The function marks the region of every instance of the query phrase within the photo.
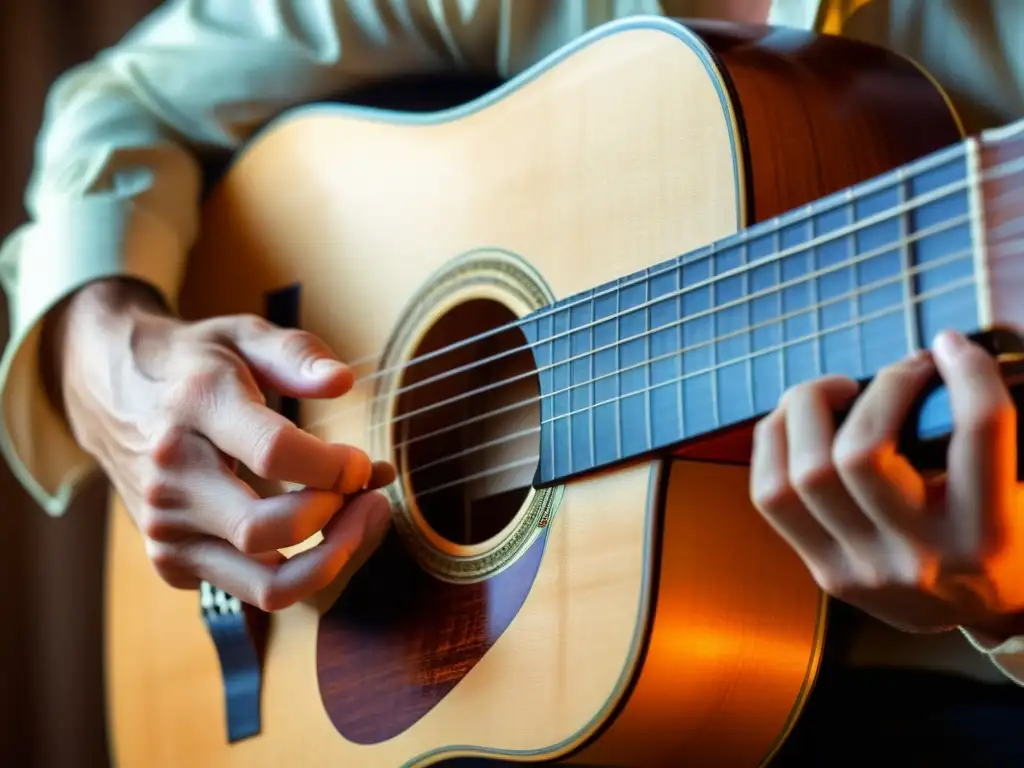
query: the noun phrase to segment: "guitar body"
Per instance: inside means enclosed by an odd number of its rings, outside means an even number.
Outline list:
[[[520,408],[452,434],[453,446],[492,441],[493,448],[462,457],[453,476],[478,478],[432,496],[407,477],[393,490],[395,526],[379,551],[318,598],[271,615],[265,644],[260,734],[228,744],[221,668],[194,594],[165,587],[148,562],[139,536],[118,501],[111,509],[108,566],[107,669],[112,748],[120,766],[424,766],[465,754],[521,761],[568,759],[587,765],[757,766],[768,760],[788,735],[812,689],[824,643],[826,601],[796,556],[759,517],[747,497],[746,437],[734,434],[686,447],[680,454],[624,464],[538,491],[531,488],[537,439],[499,440],[538,425],[540,408]],[[428,433],[537,395],[532,355],[511,352],[524,341],[499,332],[403,374],[409,359],[499,327],[555,301],[674,256],[957,141],[957,123],[930,80],[901,58],[841,40],[643,18],[606,27],[487,97],[457,110],[414,116],[327,105],[300,109],[273,123],[250,144],[211,193],[181,298],[186,317],[253,312],[280,321],[281,296],[291,302],[295,322],[325,339],[361,375],[384,371],[336,402],[301,402],[296,418],[315,435],[353,444],[444,481],[417,445]],[[463,404],[429,423],[412,414],[451,397]],[[487,358],[493,363],[409,389],[411,382]],[[466,394],[518,374],[519,385]]]

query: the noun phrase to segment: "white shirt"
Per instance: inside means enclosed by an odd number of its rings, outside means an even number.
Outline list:
[[[96,466],[78,446],[44,394],[37,370],[40,327],[48,311],[77,288],[104,275],[132,275],[156,287],[173,306],[199,221],[200,158],[209,153],[229,153],[277,112],[301,103],[344,95],[345,90],[383,76],[478,69],[509,78],[598,24],[629,15],[651,13],[693,18],[721,13],[724,0],[302,0],[172,0],[148,17],[118,44],[62,76],[50,91],[33,174],[26,196],[30,221],[7,238],[0,252],[0,278],[10,300],[12,338],[0,362],[0,445],[17,478],[50,515],[62,515],[81,480]],[[875,41],[917,60],[944,86],[970,132],[1024,116],[1024,0],[773,0],[769,21]],[[971,641],[1011,678],[1024,685],[1024,637],[993,648]]]

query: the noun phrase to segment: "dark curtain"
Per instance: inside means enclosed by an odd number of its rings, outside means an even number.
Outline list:
[[[0,598],[6,618],[0,628],[0,762],[6,766],[100,767],[109,764],[105,729],[102,656],[102,606],[105,487],[95,482],[63,519],[50,519],[33,503],[0,460]],[[5,236],[25,219],[22,195],[30,171],[35,135],[39,127],[46,91],[54,79],[63,71],[115,41],[159,2],[155,0],[6,0],[0,3],[0,164],[0,235]],[[4,298],[0,298],[0,344],[6,344],[8,315]]]

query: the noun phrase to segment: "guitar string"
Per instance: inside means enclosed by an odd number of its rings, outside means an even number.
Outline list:
[[[383,396],[393,397],[455,375],[463,373],[541,344],[552,343],[558,338],[580,332],[592,327],[650,307],[694,291],[713,286],[726,279],[744,275],[756,269],[772,265],[793,254],[811,251],[836,240],[853,235],[859,230],[877,223],[874,219],[869,219],[843,234],[832,235],[819,241],[812,240],[757,261],[747,263],[713,277],[664,294],[628,309],[619,311],[540,340],[516,347],[450,370],[383,395],[373,395],[374,400]],[[870,252],[830,265],[825,269],[764,290],[758,294],[741,298],[732,304],[740,305],[760,295],[771,295],[798,284],[816,279],[821,275],[840,270],[906,245],[922,237],[930,236],[969,221],[972,214],[965,214],[952,223],[944,222],[888,243]],[[343,417],[353,409],[363,407],[362,402],[345,405],[308,425],[306,429],[317,429]],[[1000,176],[1024,171],[1024,158],[996,167],[1003,171]],[[406,370],[424,357],[411,358],[408,363],[379,371],[381,375]],[[903,215],[935,200],[930,199],[923,203],[918,202],[901,206]],[[614,342],[613,347],[644,336],[641,334]],[[723,305],[707,310],[711,313],[728,308]],[[555,367],[568,361],[560,361],[547,367]],[[988,205],[998,204],[998,197]],[[684,317],[678,322],[684,322],[692,318]],[[938,199],[954,193],[943,193]],[[521,378],[532,374],[521,374]],[[500,382],[490,386],[501,386]],[[512,327],[522,324],[521,320]]]
[[[948,256],[857,288],[816,303],[752,324],[738,328],[710,339],[704,340],[648,358],[632,364],[543,394],[512,403],[512,409],[526,406],[546,398],[553,398],[616,376],[682,355],[795,318],[837,303],[854,300],[870,292],[895,283],[902,283],[905,279],[968,257],[972,252],[969,248]],[[414,474],[442,463],[540,431],[540,426],[436,459],[416,467],[410,474]],[[493,416],[493,412],[488,412],[417,437],[397,443],[395,447],[404,447]],[[388,422],[375,422],[367,428],[372,430],[388,424],[398,423],[401,419],[395,419]],[[843,330],[844,323],[821,331],[823,335]],[[850,321],[846,325],[858,324],[874,318],[868,317]],[[768,347],[752,353],[754,357],[772,351]],[[812,340],[809,336],[792,340],[796,343]],[[657,327],[653,332],[659,332],[675,323]],[[731,358],[727,363],[742,362],[742,358]],[[655,386],[662,386],[665,381]]]
[[[823,307],[841,300],[844,296],[837,296],[822,302],[812,303],[784,315],[776,316],[756,324],[746,326],[640,362],[631,366],[575,383],[550,393],[534,396],[479,414],[397,443],[395,447],[405,447],[490,418],[510,412],[553,396],[591,385],[596,381],[627,371],[718,343],[723,340],[755,330],[759,327],[785,321],[793,317],[817,311]],[[917,266],[909,270],[902,270],[894,276],[845,294],[854,297],[872,290],[876,290],[879,285],[902,281],[915,274],[922,274],[929,269],[945,266],[951,261],[970,255],[971,250],[964,251]],[[873,319],[877,319],[875,315],[867,315],[791,340],[782,346],[760,349],[748,355],[751,359],[789,345],[806,342],[851,327],[857,327]],[[1011,256],[1024,249],[1021,240],[1016,240],[989,243],[989,250],[993,259]],[[875,312],[880,316],[899,310],[905,312],[908,308],[907,299],[902,299],[898,303]],[[394,422],[383,421],[369,424],[366,430],[371,431]],[[991,254],[996,250],[1016,245],[1017,250],[1011,253]],[[725,366],[744,361],[745,357],[735,357],[721,364]],[[714,369],[702,369],[692,375],[708,373]],[[652,386],[657,388],[675,381],[665,381]],[[970,276],[964,286],[969,285],[978,278]],[[928,300],[928,296],[920,295],[917,301]],[[1019,223],[1012,220],[1009,224]]]
[[[591,413],[602,406],[614,404],[628,398],[644,394],[658,388],[680,385],[688,379],[714,374],[722,368],[742,364],[762,355],[778,352],[788,347],[813,341],[822,336],[867,320],[873,320],[906,309],[905,305],[878,311],[864,318],[831,328],[827,332],[810,334],[759,350],[755,353],[735,357],[724,363],[717,364],[649,385],[585,406],[541,420],[540,425],[548,424],[585,413]],[[487,449],[501,446],[540,432],[543,427],[537,426],[472,446],[452,454],[448,454],[423,465],[419,465],[406,473],[406,477],[411,477],[425,470]],[[973,284],[974,278],[966,278],[932,293],[927,298],[932,298],[952,290]],[[540,400],[545,396],[517,402],[517,406],[521,407]],[[444,428],[445,432],[465,426],[463,422]],[[419,439],[397,442],[396,447],[408,445]],[[439,430],[428,437],[435,437],[443,430]],[[587,386],[585,382],[577,386]]]
[[[935,270],[971,256],[974,249],[966,249],[907,269],[902,269],[892,276],[881,279],[822,301],[814,302],[788,312],[711,337],[677,349],[648,358],[636,363],[551,391],[539,397],[513,404],[515,406],[537,401],[545,397],[553,397],[635,369],[725,341],[735,337],[745,335],[765,327],[801,316],[847,299],[854,299],[892,283],[902,282],[908,278],[924,274],[931,270]],[[625,341],[646,338],[679,325],[681,321],[673,321],[636,335]],[[404,421],[406,416],[419,415],[433,409],[430,405],[388,421],[371,424],[371,429]],[[833,326],[821,332],[825,334],[860,324],[871,318],[864,317]],[[580,354],[558,365],[591,356],[589,352]],[[439,408],[450,404],[457,398],[450,398],[433,405]],[[989,243],[989,249],[1004,247],[1012,243]],[[466,394],[472,395],[487,391],[490,387],[482,387]],[[511,377],[498,383],[504,384],[515,380],[519,377]],[[696,314],[687,316],[684,321],[691,319]],[[762,349],[752,355],[761,354]],[[482,419],[489,415],[483,414]],[[903,310],[907,307],[900,305]]]
[[[538,453],[528,457],[470,474],[420,490],[414,489],[413,494],[417,500],[433,494],[471,482],[500,474],[519,467],[531,465],[535,466],[541,457]],[[619,402],[625,398],[643,394],[657,388],[677,384],[686,379],[715,372],[738,362],[743,362],[744,358],[740,357],[723,364],[718,364],[652,385],[637,389],[625,395],[617,395],[595,404],[555,417],[556,420],[595,409],[600,406]],[[977,280],[972,277],[957,282],[950,286],[930,292],[927,298],[933,298],[954,289],[974,284]],[[769,348],[767,352],[778,351],[788,346],[819,337],[824,334],[813,334]],[[906,306],[897,306],[875,314],[881,316],[897,311],[904,311]],[[405,473],[394,481],[410,477],[412,473]],[[547,419],[542,423],[547,423],[553,419]],[[909,303],[917,303],[916,299]]]
[[[743,307],[760,298],[779,296],[786,290],[858,264],[893,251],[894,246],[890,244],[858,257],[803,276],[798,278],[701,311],[688,314],[675,320],[575,355],[567,357],[556,362],[534,367],[527,371],[423,407],[403,414],[391,421],[396,423],[506,385],[595,355],[651,336],[687,323],[709,317],[726,310]],[[759,325],[751,325],[725,335],[716,337],[700,345],[715,343],[736,334],[756,330]],[[971,250],[964,250],[941,260],[943,264],[951,260],[963,259],[971,256]],[[474,367],[480,367],[494,361],[494,356],[477,362]],[[804,309],[794,313],[798,315],[819,308],[809,305]],[[395,397],[409,390],[401,388],[390,394]],[[948,227],[943,226],[928,234],[935,234],[945,231]],[[863,290],[873,290],[879,286],[870,283]],[[786,318],[777,317],[763,324],[769,324]],[[908,276],[909,274],[898,274],[895,279],[902,279]],[[941,265],[937,261],[928,263],[928,267]],[[619,370],[623,372],[635,366]],[[922,265],[913,269],[924,269]]]
[[[893,180],[884,183],[880,180],[868,181],[864,189],[846,191],[841,200],[831,200],[819,209],[814,206],[823,204],[820,200],[745,229],[662,263],[648,268],[634,278],[620,278],[595,293],[562,303],[556,302],[531,314],[527,321],[537,320],[618,292],[623,289],[671,272],[693,262],[683,260],[711,258],[723,251],[747,245],[753,240],[778,235],[782,229],[802,224],[844,205],[848,206],[908,180],[905,168],[900,170]],[[963,190],[975,181],[983,182],[1016,172],[1018,161],[1010,161],[986,170],[984,175],[969,174],[968,178],[916,196],[897,206],[875,214],[869,218],[827,233],[832,239],[845,237],[861,229],[906,213],[911,207],[924,205]],[[497,334],[520,327],[526,318],[520,318],[497,327],[411,359],[401,364],[356,378],[355,384],[360,385]],[[936,162],[912,169],[917,175],[945,162],[956,160],[958,156],[928,158]],[[381,353],[375,353],[349,362],[347,366],[354,368],[380,360]],[[820,242],[812,240],[795,247],[797,251],[827,243],[829,238]],[[760,263],[769,263],[769,256],[780,257],[788,254],[770,254]]]
[[[573,416],[661,387],[677,384],[687,379],[715,372],[720,368],[742,363],[762,355],[780,351],[787,347],[815,340],[825,335],[873,320],[898,311],[907,311],[908,302],[902,301],[897,304],[830,328],[783,342],[697,371],[689,372],[680,377],[652,384],[646,387],[543,420],[542,424]],[[406,475],[410,476],[429,468],[481,450],[516,440],[542,430],[539,426],[522,430],[439,458],[415,468]],[[974,284],[977,280],[972,276],[946,285],[912,299],[909,304],[930,300],[944,293]],[[400,442],[396,446],[408,445],[466,425],[470,422],[491,417],[493,412],[480,415],[413,439]],[[575,384],[562,390],[515,403],[509,408],[516,408],[593,383],[602,376]],[[666,358],[685,353],[684,349],[661,356]],[[1021,251],[1021,242],[999,243],[995,247],[1016,244]],[[641,367],[657,360],[643,361],[635,367]],[[714,341],[703,342],[693,347],[706,346]],[[835,297],[828,302],[819,303],[818,307],[843,297]],[[808,307],[797,312],[801,314],[816,307]],[[937,262],[930,262],[928,266],[942,266]],[[782,318],[773,318],[769,323],[777,322]],[[902,280],[906,276],[900,275],[895,279]],[[1000,259],[1013,254],[1001,254]],[[742,333],[742,330],[728,334]]]
[[[629,342],[646,339],[651,336],[732,307],[749,306],[749,302],[762,294],[769,296],[780,295],[784,289],[818,279],[819,275],[846,268],[863,260],[894,251],[895,244],[891,243],[875,252],[839,262],[827,268],[803,277],[707,310],[691,314],[600,347],[582,352],[558,362],[532,368],[528,371],[461,393],[392,418],[387,422],[379,422],[369,425],[373,430],[387,423],[397,423],[507,385],[514,382],[531,378],[536,374],[586,358],[593,359],[597,353],[618,348]],[[970,257],[974,249],[967,249],[906,269],[901,269],[894,275],[859,287],[850,292],[800,307],[782,315],[777,315],[758,323],[744,326],[699,342],[688,348],[679,349],[603,375],[587,381],[575,383],[565,390],[545,394],[551,396],[592,383],[597,379],[606,378],[671,356],[709,345],[814,311],[841,300],[875,290],[890,283],[945,266],[950,262]],[[342,418],[364,403],[342,409],[334,414],[315,421],[306,428],[311,431],[322,428]],[[1017,220],[1012,220],[992,231],[990,237],[999,237],[1002,227],[1014,224]],[[492,415],[520,407],[524,403],[504,406]],[[475,368],[494,361],[493,357],[476,362]],[[485,414],[468,421],[469,423],[490,416]],[[1015,196],[1016,192],[996,199]],[[441,428],[442,433],[451,428]],[[903,242],[904,248],[909,240]]]
[[[691,252],[669,260],[674,262],[701,251],[700,258],[716,255],[718,246],[747,245],[751,239],[778,233],[782,219],[793,215],[792,225],[805,223],[815,217],[839,207],[862,201],[865,197],[906,181],[906,167],[865,183],[862,189],[847,188],[840,201],[839,196],[818,210],[814,205],[822,205],[823,201],[818,200],[766,221],[762,222]],[[655,265],[628,282],[616,281],[616,285],[607,287],[602,293],[580,298],[564,305],[543,308],[532,316],[539,319],[619,291],[624,288],[641,283],[655,276],[674,271],[681,263]],[[981,140],[968,140],[913,163],[912,173],[919,174],[964,157],[971,142]],[[521,320],[515,320],[503,325],[410,360],[405,365],[425,360],[499,333],[519,327]],[[350,368],[379,361],[382,353],[373,353],[348,363]],[[356,383],[400,370],[402,365],[357,379]],[[950,193],[963,189],[970,181],[965,178]],[[657,272],[649,272],[659,266],[665,267]],[[757,232],[765,228],[767,232]]]

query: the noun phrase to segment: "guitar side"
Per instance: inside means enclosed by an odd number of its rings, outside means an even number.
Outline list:
[[[261,734],[241,742],[226,744],[220,668],[193,594],[173,591],[158,580],[123,509],[113,504],[108,560],[107,657],[111,742],[119,765],[427,765],[460,754],[530,761],[566,757],[587,765],[758,765],[771,756],[795,722],[813,684],[823,644],[825,600],[800,563],[751,508],[744,466],[746,439],[731,436],[687,450],[686,459],[639,463],[571,483],[540,505],[537,493],[521,500],[505,529],[481,544],[448,547],[451,562],[499,550],[507,531],[543,528],[487,580],[453,586],[411,570],[433,613],[388,598],[410,590],[372,566],[406,552],[399,539],[422,521],[410,516],[359,575],[346,574],[329,592],[271,616],[266,652]],[[710,25],[688,28],[667,20],[637,19],[602,29],[473,107],[415,120],[336,107],[301,110],[268,128],[242,155],[205,204],[204,233],[193,254],[182,300],[186,316],[264,311],[266,294],[292,284],[302,285],[302,326],[324,337],[346,360],[420,345],[459,302],[488,302],[512,317],[710,241],[956,141],[958,129],[943,97],[923,74],[903,59],[845,41]],[[335,403],[302,403],[300,422],[329,439],[390,448],[372,433],[374,390],[358,390]],[[372,622],[356,594],[380,594]]]

